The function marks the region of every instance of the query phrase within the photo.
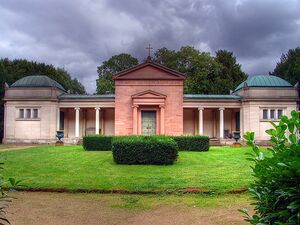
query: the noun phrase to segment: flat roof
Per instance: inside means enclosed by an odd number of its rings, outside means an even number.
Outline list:
[[[186,99],[231,99],[236,100],[241,99],[241,97],[236,95],[225,95],[209,94],[185,94],[184,97]]]
[[[78,100],[87,99],[114,99],[115,97],[115,95],[113,94],[94,95],[82,94],[65,94],[61,95],[57,98],[62,100],[65,99],[80,99]]]

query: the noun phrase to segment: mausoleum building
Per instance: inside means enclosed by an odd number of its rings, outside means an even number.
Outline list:
[[[181,73],[152,62],[149,61],[114,75],[115,87],[115,94],[95,95],[79,95],[69,94],[60,84],[46,76],[40,75],[27,76],[6,87],[4,100],[5,104],[4,125],[4,143],[56,143],[56,132],[61,129],[64,133],[64,143],[77,144],[83,136],[92,134],[113,135],[192,135],[197,134],[209,136],[215,142],[224,144],[232,142],[233,132],[240,131],[241,135],[247,131],[254,131],[258,141],[262,142],[268,140],[268,136],[264,131],[270,127],[270,121],[278,121],[281,115],[287,115],[297,108],[298,95],[297,89],[288,82],[278,77],[268,75],[252,76],[238,86],[230,95],[184,94],[183,89],[185,75]]]

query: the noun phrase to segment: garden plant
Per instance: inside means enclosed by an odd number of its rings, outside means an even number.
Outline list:
[[[299,112],[292,111],[290,119],[286,116],[282,116],[278,123],[272,122],[273,128],[266,131],[271,137],[272,147],[268,148],[271,153],[271,157],[266,157],[259,147],[255,144],[254,133],[252,132],[248,132],[244,135],[248,145],[252,147],[253,151],[249,160],[254,162],[253,170],[254,182],[251,186],[250,193],[254,200],[254,215],[249,215],[248,210],[244,209],[240,210],[245,214],[246,220],[255,225],[267,225],[271,224],[286,225],[293,225],[300,224],[300,142],[299,135],[300,125]]]

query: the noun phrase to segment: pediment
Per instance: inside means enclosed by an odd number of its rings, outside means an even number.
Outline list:
[[[113,76],[114,80],[183,80],[185,79],[185,75],[181,73],[158,64],[151,62],[147,62],[131,68],[118,73]]]
[[[145,90],[147,91],[140,92],[133,95],[132,96],[133,100],[135,98],[145,98],[143,99],[148,98],[148,99],[152,98],[153,100],[153,98],[157,99],[158,98],[163,99],[161,98],[165,99],[167,96],[163,94],[150,90]]]

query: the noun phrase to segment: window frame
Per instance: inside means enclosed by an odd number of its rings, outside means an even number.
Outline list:
[[[40,120],[40,107],[30,107],[24,106],[26,107],[16,107],[16,120],[27,121],[35,121]],[[22,112],[24,113],[21,113]]]
[[[269,110],[264,108],[263,110],[262,108],[262,115],[261,119],[264,120],[268,120],[269,118]],[[265,113],[264,113],[266,110],[266,119],[265,117]]]
[[[275,121],[275,122],[280,120],[280,117],[279,118],[278,113],[279,109],[281,111],[281,115],[280,116],[283,116],[285,113],[285,108],[283,108],[277,107],[279,108],[273,107],[268,108],[266,107],[262,107],[260,108],[261,112],[260,121],[265,122],[271,121]],[[265,111],[267,111],[267,118],[263,117],[265,116]],[[272,113],[273,109],[274,111],[273,117],[271,117]]]

